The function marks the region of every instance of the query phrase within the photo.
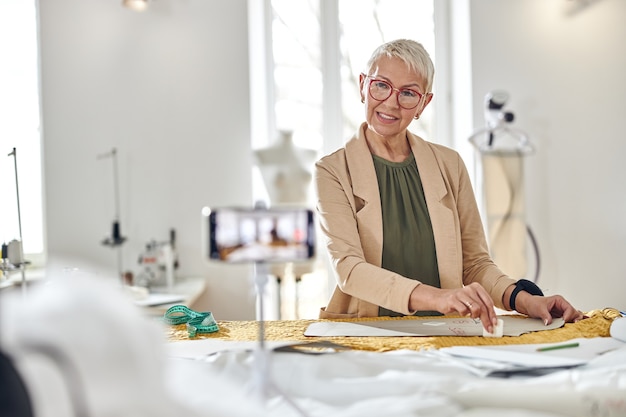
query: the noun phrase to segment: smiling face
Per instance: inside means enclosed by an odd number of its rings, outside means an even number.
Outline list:
[[[426,82],[422,76],[409,68],[407,64],[399,58],[382,56],[376,62],[369,71],[368,77],[361,75],[360,82],[361,95],[365,102],[366,114],[366,120],[369,130],[387,139],[398,137],[404,139],[406,135],[406,129],[415,117],[420,115],[432,98],[432,94],[425,94],[425,88]],[[411,89],[425,95],[414,109],[406,109],[401,107],[398,102],[398,94],[395,90],[386,100],[380,101],[375,100],[369,93],[369,85],[371,78],[383,80],[387,82],[397,89]]]

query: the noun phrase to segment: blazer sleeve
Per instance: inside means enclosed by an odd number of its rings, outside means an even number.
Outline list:
[[[467,285],[474,282],[481,284],[488,292],[498,308],[504,309],[502,298],[507,287],[516,282],[499,269],[493,261],[490,255],[481,218],[472,186],[465,164],[459,154],[455,152],[456,158],[456,188],[454,192],[456,196],[456,205],[459,221],[461,237],[463,273],[463,284]]]

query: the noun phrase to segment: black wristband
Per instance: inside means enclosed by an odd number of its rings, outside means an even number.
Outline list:
[[[540,288],[536,284],[531,281],[524,279],[520,279],[516,284],[515,288],[511,294],[509,304],[512,310],[516,310],[515,304],[515,300],[517,296],[520,291],[525,291],[533,295],[542,296],[544,295]]]

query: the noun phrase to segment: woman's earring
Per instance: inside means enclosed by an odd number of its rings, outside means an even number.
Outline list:
[[[365,101],[363,96],[361,99],[361,103],[364,103]]]
[[[420,118],[420,114],[418,113],[415,117],[414,115],[414,119],[417,120]]]

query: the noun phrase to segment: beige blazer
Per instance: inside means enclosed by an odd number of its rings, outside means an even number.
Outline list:
[[[372,156],[366,143],[363,123],[355,137],[349,140],[344,147],[320,159],[315,166],[314,179],[317,195],[316,206],[320,228],[325,238],[337,285],[326,307],[321,309],[320,318],[377,317],[379,306],[408,315],[414,313],[408,310],[410,294],[420,282],[381,268],[383,235],[380,196]],[[504,308],[502,297],[506,288],[516,282],[504,274],[493,262],[489,254],[483,227],[470,180],[465,165],[457,152],[446,147],[428,142],[408,132],[409,141],[417,163],[433,228],[441,284],[442,288],[458,288],[476,281],[488,291],[497,307]]]

